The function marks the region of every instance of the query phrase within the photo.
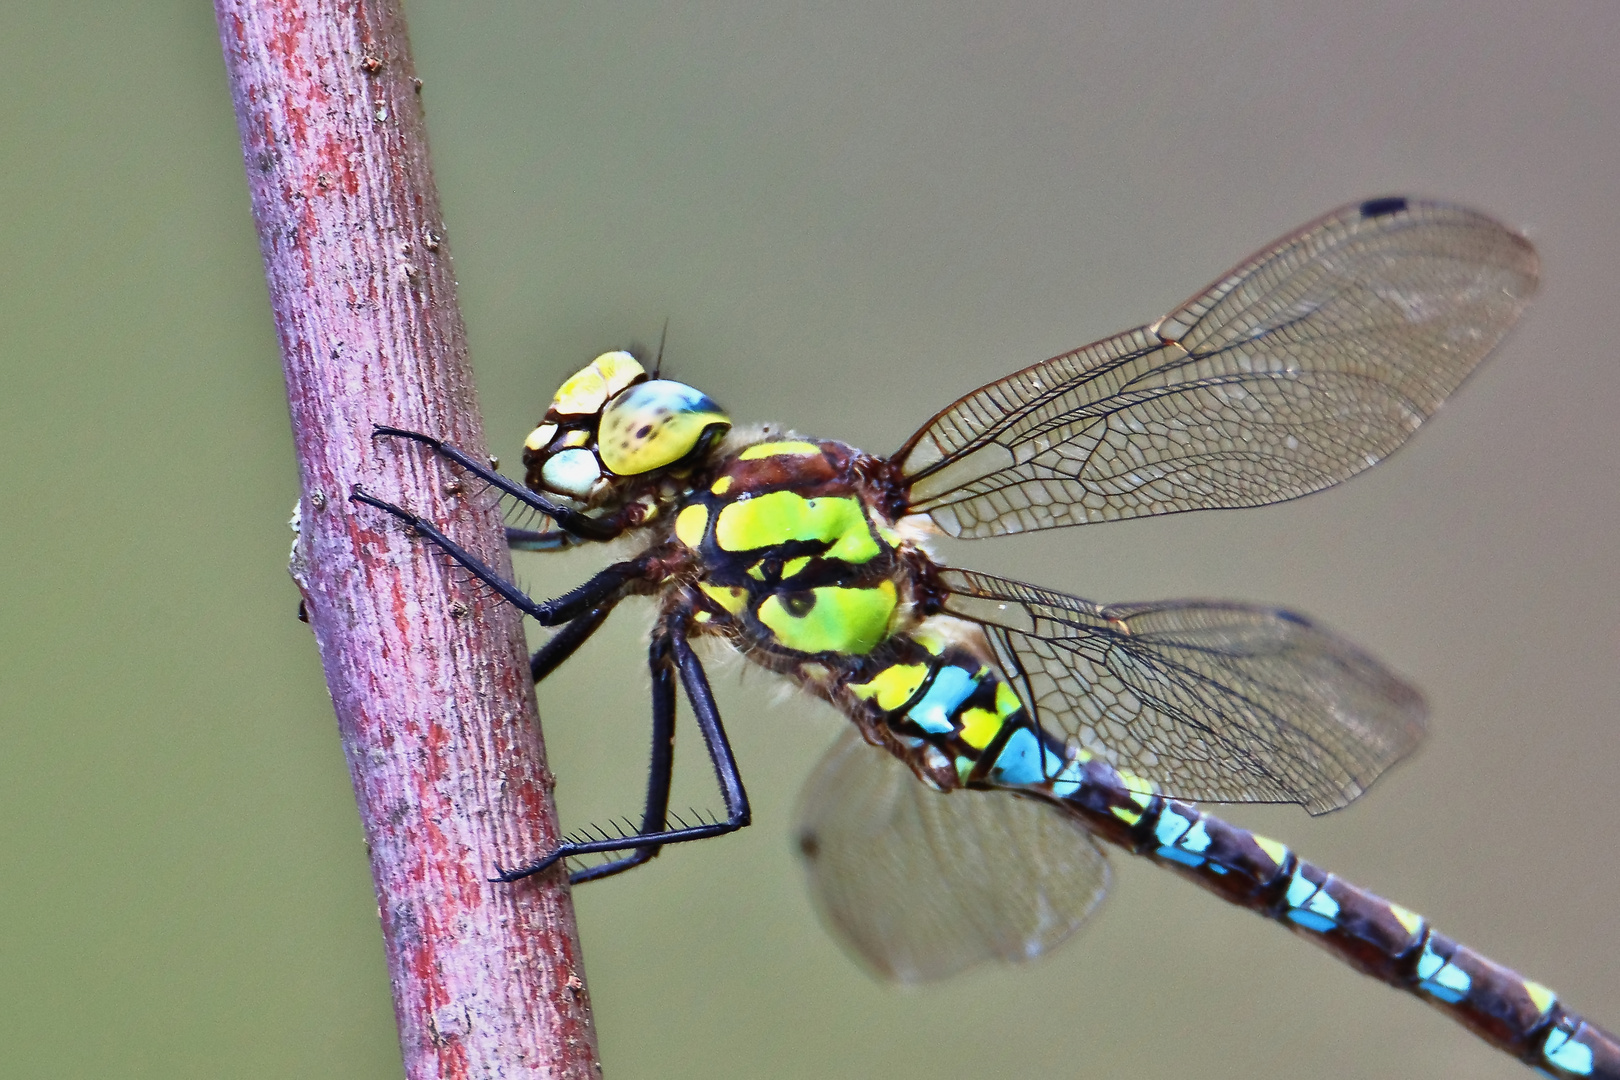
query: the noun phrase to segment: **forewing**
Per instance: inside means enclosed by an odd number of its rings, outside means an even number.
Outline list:
[[[909,511],[928,515],[949,535],[975,537],[1197,509],[1250,506],[1291,499],[1342,481],[1379,461],[1406,440],[1508,332],[1537,286],[1538,260],[1528,240],[1492,219],[1461,207],[1393,198],[1351,205],[1304,227],[1248,261],[1159,322],[1042,362],[975,391],[940,412],[894,456],[910,486]]]
[[[1102,899],[1109,882],[1108,864],[1090,834],[1056,807],[1001,792],[958,791],[947,795],[933,791],[892,755],[870,746],[851,729],[826,754],[805,786],[799,813],[799,841],[817,907],[832,933],[879,975],[905,983],[941,978],[986,960],[1021,961],[1043,954],[1071,935]]]
[[[945,611],[983,624],[1001,666],[1038,722],[1114,765],[1152,781],[1165,796],[1201,801],[1298,803],[1314,814],[1333,810],[1356,798],[1378,775],[1413,749],[1424,734],[1425,705],[1418,692],[1357,648],[1295,614],[1256,606],[1188,601],[1100,606],[1078,598],[971,571],[948,569],[941,573]]]

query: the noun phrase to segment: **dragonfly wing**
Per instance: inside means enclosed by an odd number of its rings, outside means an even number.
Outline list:
[[[1291,499],[1338,483],[1374,464],[1402,444],[1509,331],[1536,288],[1539,262],[1528,240],[1490,218],[1460,207],[1392,197],[1345,207],[1280,240],[1156,323],[1053,358],[976,390],[939,413],[894,456],[909,487],[909,512],[927,515],[949,535],[975,537],[1207,508],[1252,506]]]
[[[1426,709],[1420,694],[1359,649],[1297,615],[1274,609],[1231,603],[1179,601],[1106,606],[978,572],[948,569],[941,572],[945,611],[983,625],[1001,666],[1036,721],[1117,767],[1153,781],[1163,795],[1190,800],[1297,803],[1317,815],[1350,802],[1422,739]]]
[[[798,834],[816,906],[832,932],[879,975],[905,983],[941,978],[987,960],[1024,961],[1047,952],[1072,934],[1100,902],[1110,882],[1107,861],[1089,833],[1057,808],[1002,792],[936,792],[921,783],[901,761],[867,744],[852,730],[845,733],[820,762],[801,795]]]

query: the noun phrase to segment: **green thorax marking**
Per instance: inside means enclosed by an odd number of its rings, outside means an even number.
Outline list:
[[[901,595],[890,531],[869,509],[854,468],[855,452],[840,444],[794,441],[754,444],[723,464],[707,489],[694,491],[676,517],[675,539],[699,554],[703,575],[701,593],[709,607],[706,621],[736,625],[756,644],[799,653],[865,655],[892,633]]]
[[[731,501],[720,509],[714,531],[715,541],[723,552],[740,552],[775,547],[791,541],[822,541],[830,545],[823,557],[856,565],[868,562],[881,553],[860,501],[852,496],[807,498],[791,491],[776,491],[743,501]]]

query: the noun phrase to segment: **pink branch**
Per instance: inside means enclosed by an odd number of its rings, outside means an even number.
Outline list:
[[[318,642],[369,846],[407,1077],[594,1077],[600,1074],[569,894],[556,875],[514,887],[486,882],[496,867],[518,864],[555,844],[557,827],[518,618],[470,587],[411,537],[347,498],[354,483],[427,514],[497,566],[507,565],[496,512],[459,492],[451,476],[413,446],[371,441],[374,423],[430,431],[476,453],[484,446],[403,17],[395,0],[215,0],[283,361],[301,476],[301,533],[293,565]]]

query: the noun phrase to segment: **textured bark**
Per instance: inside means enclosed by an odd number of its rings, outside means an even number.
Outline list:
[[[436,193],[431,180],[419,91],[398,3],[327,0],[215,0],[284,367],[302,486],[295,571],[317,639],[369,846],[407,1077],[594,1077],[600,1073],[568,889],[556,874],[513,887],[486,881],[497,867],[519,864],[556,843],[557,830],[518,618],[476,590],[384,517],[347,499],[353,483],[426,513],[497,566],[508,565],[496,511],[460,493],[451,476],[412,445],[371,441],[374,423],[433,432],[478,454],[484,446]]]

